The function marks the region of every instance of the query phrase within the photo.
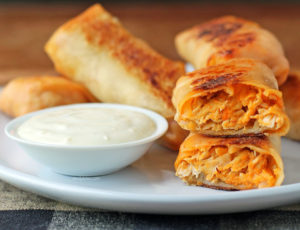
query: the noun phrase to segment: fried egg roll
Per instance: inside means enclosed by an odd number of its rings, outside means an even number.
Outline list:
[[[289,74],[287,81],[280,87],[280,89],[283,94],[283,98],[286,110],[286,112],[290,120],[291,126],[289,131],[286,137],[296,140],[300,140],[300,71],[294,71]]]
[[[0,109],[9,116],[15,117],[23,115],[27,113],[46,108],[62,105],[91,102],[97,102],[98,100],[82,85],[61,77],[49,76],[38,76],[34,77],[23,77],[14,79],[7,84],[0,95]]]
[[[289,126],[289,122],[288,118],[284,112],[284,106],[282,97],[282,93],[278,90],[277,82],[272,72],[267,66],[260,62],[250,59],[232,59],[226,63],[197,70],[186,75],[179,79],[173,93],[173,102],[177,111],[175,119],[182,128],[208,135],[239,135],[264,133],[268,135],[275,134],[282,136],[288,132]]]
[[[126,30],[122,26],[118,19],[109,14],[100,4],[96,4],[88,9],[80,15],[69,21],[57,29],[45,46],[45,50],[54,64],[57,71],[67,77],[83,84],[101,101],[105,102],[126,104],[138,106],[153,110],[159,113],[165,117],[170,118],[174,116],[175,110],[171,102],[172,92],[178,78],[184,74],[184,64],[180,62],[174,62],[162,56],[152,49],[148,44],[132,35]]]
[[[173,150],[177,151],[184,140],[188,135],[190,133],[186,130],[182,129],[174,119],[168,119],[168,129],[164,136],[163,137],[159,139],[159,144],[160,144],[172,150]]]
[[[211,137],[195,133],[191,133],[183,143],[180,148],[179,154],[175,163],[176,175],[189,185],[196,185],[225,190],[242,190],[262,188],[277,186],[281,184],[284,178],[283,164],[280,154],[280,139],[277,135],[268,137],[264,136],[225,137]]]
[[[175,39],[175,43],[178,53],[187,61],[194,65],[195,68],[201,68],[226,62],[227,61],[233,58],[252,58],[260,61],[266,64],[273,72],[280,86],[286,80],[289,70],[289,64],[284,54],[283,48],[280,43],[274,35],[268,31],[262,28],[256,23],[240,18],[232,16],[225,16],[193,27],[178,34]]]

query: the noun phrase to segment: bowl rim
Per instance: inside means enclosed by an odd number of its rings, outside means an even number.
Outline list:
[[[6,124],[4,130],[5,134],[11,139],[19,143],[31,146],[44,147],[56,149],[104,149],[115,149],[132,147],[149,143],[154,141],[164,135],[168,128],[168,123],[166,119],[161,115],[153,111],[143,108],[135,106],[113,103],[78,103],[80,104],[75,104],[58,106],[44,109],[26,114],[22,116],[15,118]],[[156,130],[150,135],[141,139],[136,140],[122,143],[107,145],[71,145],[53,144],[41,143],[33,141],[23,139],[17,135],[17,130],[19,126],[32,117],[38,115],[48,112],[65,109],[67,108],[109,108],[122,109],[132,111],[139,112],[147,116],[154,122],[156,126]]]

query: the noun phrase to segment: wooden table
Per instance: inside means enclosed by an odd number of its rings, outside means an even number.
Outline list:
[[[173,40],[176,33],[195,24],[223,15],[232,14],[256,21],[273,32],[279,38],[283,45],[287,55],[293,68],[300,68],[300,4],[271,4],[266,5],[258,4],[247,5],[239,4],[209,4],[167,4],[119,4],[115,5],[109,4],[104,5],[108,10],[118,17],[131,32],[147,41],[156,49],[163,54],[170,58],[179,59],[174,47]],[[57,27],[70,18],[76,15],[88,6],[83,4],[56,5],[0,5],[0,85],[15,77],[36,74],[49,74],[55,73],[52,64],[44,52],[43,47],[45,43],[51,34]]]

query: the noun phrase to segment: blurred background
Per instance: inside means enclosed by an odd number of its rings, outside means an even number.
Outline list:
[[[20,76],[44,74],[55,72],[51,63],[43,50],[44,44],[56,28],[69,19],[75,16],[89,6],[97,2],[102,3],[105,8],[121,20],[124,26],[135,35],[147,41],[151,46],[164,55],[172,59],[179,59],[174,47],[174,36],[180,31],[194,25],[216,17],[231,14],[255,21],[274,33],[282,43],[292,67],[300,69],[300,2],[295,0],[252,1],[248,0],[238,1],[223,1],[219,0],[207,1],[173,1],[169,0],[161,1],[156,0],[148,1],[138,1],[134,0],[86,1],[75,0],[69,1],[48,0],[30,1],[22,1],[0,0],[0,85],[12,78]]]

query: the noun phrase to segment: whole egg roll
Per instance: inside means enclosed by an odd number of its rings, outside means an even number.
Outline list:
[[[184,74],[184,63],[172,61],[164,57],[151,48],[147,43],[135,37],[124,28],[118,19],[109,14],[100,4],[96,4],[66,23],[56,30],[45,46],[45,50],[54,64],[57,71],[67,77],[83,84],[101,101],[105,102],[127,104],[146,108],[157,112],[167,118],[174,118],[175,110],[171,102],[172,92],[178,78]]]
[[[163,137],[159,139],[159,143],[164,146],[172,150],[173,150],[177,151],[184,140],[188,135],[190,133],[186,130],[182,129],[174,119],[168,119],[168,129],[164,136]]]
[[[175,43],[178,53],[187,61],[194,65],[195,68],[201,68],[212,65],[223,63],[233,58],[252,58],[260,61],[267,65],[273,72],[280,86],[286,80],[289,70],[289,64],[284,54],[283,48],[280,43],[274,35],[268,31],[262,28],[256,23],[240,18],[232,16],[225,16],[193,27],[178,34],[175,39]]]
[[[284,111],[284,106],[282,97],[282,93],[278,90],[277,82],[272,72],[267,66],[260,62],[250,59],[233,59],[225,63],[208,67],[189,73],[179,79],[173,93],[173,102],[177,111],[175,119],[182,128],[208,135],[240,135],[265,133],[266,135],[275,134],[282,136],[288,132],[289,126],[289,120]]]
[[[280,154],[280,138],[277,136],[251,136],[229,137],[211,137],[195,133],[191,133],[183,143],[180,148],[179,154],[175,163],[176,175],[188,184],[192,185],[196,185],[225,190],[243,190],[279,186],[282,182],[284,178],[283,164]]]
[[[22,77],[14,79],[6,85],[0,95],[0,109],[9,116],[15,117],[23,115],[27,113],[55,106],[79,103],[94,102],[99,101],[82,85],[61,77],[51,76],[34,76],[32,77]]]
[[[286,81],[280,88],[283,94],[283,99],[285,104],[286,112],[290,120],[291,126],[289,131],[286,137],[296,140],[300,140],[300,71],[294,71],[289,74],[287,81]]]

